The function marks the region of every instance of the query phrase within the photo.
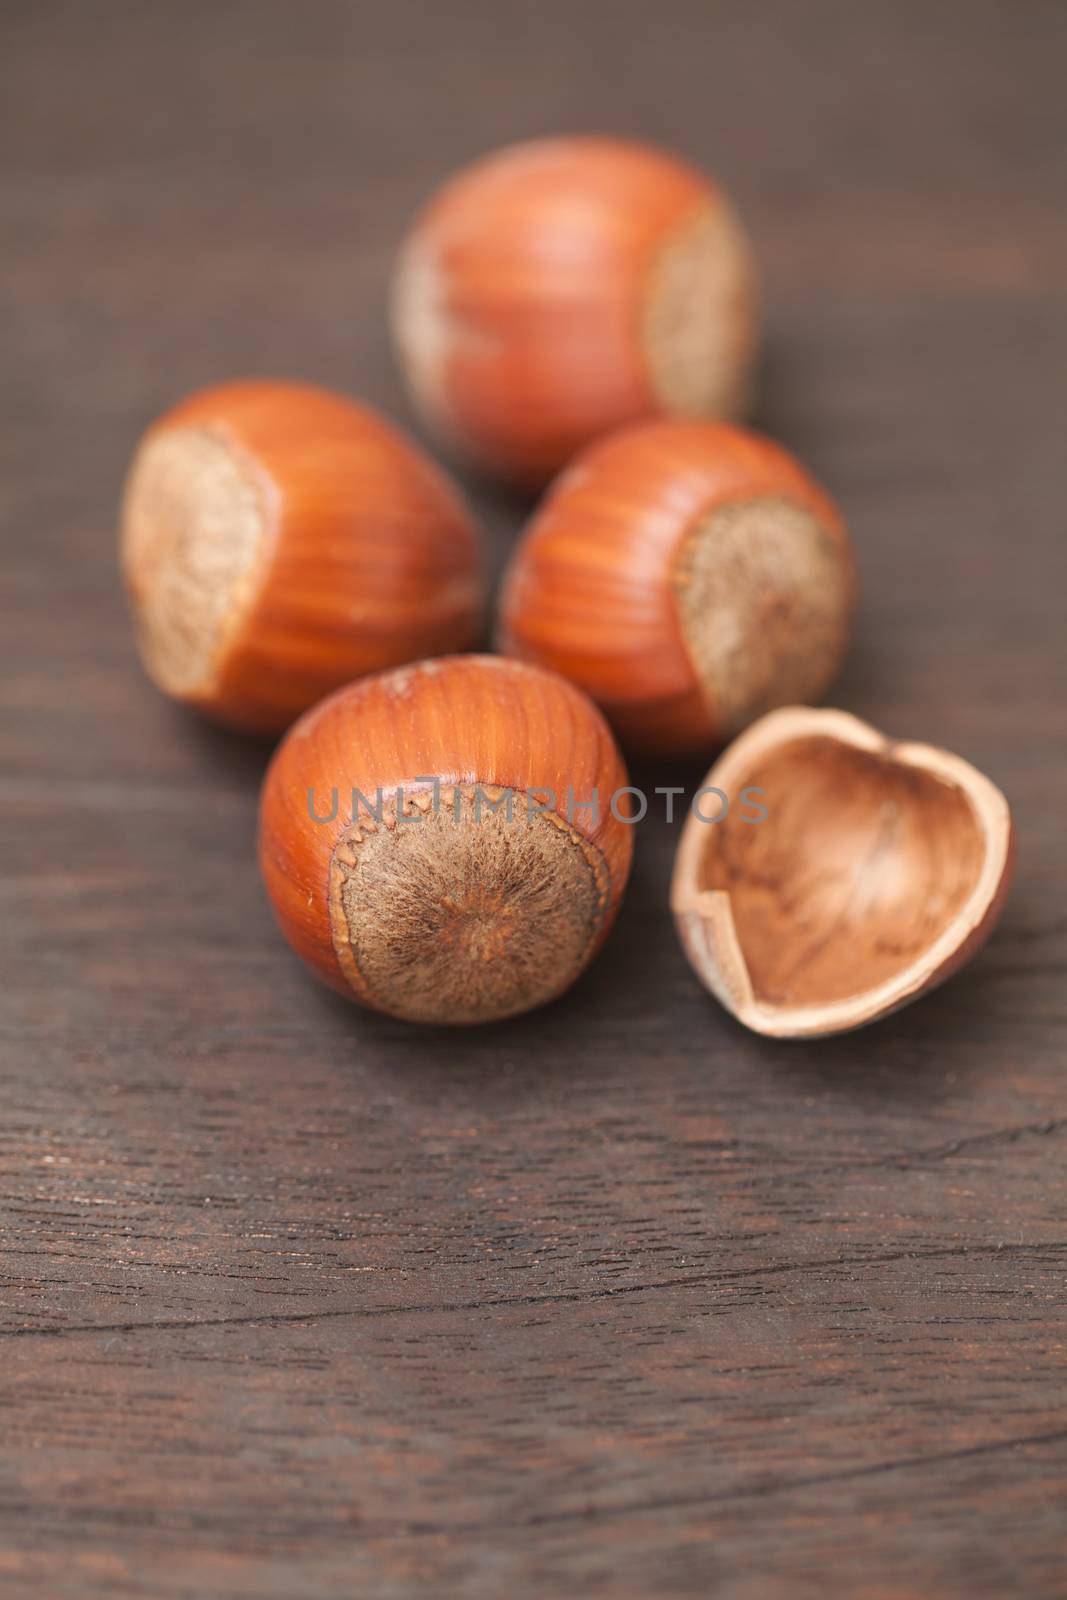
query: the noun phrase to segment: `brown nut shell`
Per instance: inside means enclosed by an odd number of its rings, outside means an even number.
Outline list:
[[[413,665],[347,686],[305,715],[282,741],[265,778],[261,808],[260,861],[266,887],[285,937],[313,971],[350,999],[413,1022],[449,1024],[495,1020],[538,1006],[564,992],[593,957],[614,919],[629,872],[633,829],[612,797],[627,784],[626,772],[608,727],[592,703],[564,679],[525,664],[487,656],[457,656]]]
[[[747,730],[720,756],[704,783],[728,796],[730,808],[724,821],[711,824],[690,813],[677,850],[670,901],[683,948],[700,981],[748,1028],[773,1037],[819,1037],[858,1028],[903,1006],[943,981],[970,959],[992,930],[1008,892],[1013,858],[1012,822],[1006,799],[988,779],[958,756],[926,745],[893,741],[846,712],[795,707],[774,711]],[[766,820],[751,820],[761,806]]]
[[[731,205],[715,184],[674,157],[640,143],[582,136],[535,141],[502,150],[458,174],[430,201],[403,248],[393,284],[393,322],[399,357],[414,402],[429,426],[486,467],[522,483],[542,484],[590,440],[632,419],[662,413],[735,418],[749,403],[758,338],[756,294],[749,246]]]
[[[146,671],[164,692],[224,722],[255,732],[276,733],[327,692],[353,678],[422,656],[467,648],[476,640],[483,621],[485,582],[479,535],[463,501],[440,471],[389,423],[345,396],[307,385],[252,379],[194,393],[151,426],[140,445],[128,475],[122,514],[121,558]]]
[[[514,553],[503,587],[498,630],[501,649],[565,673],[597,701],[629,749],[657,753],[706,752],[776,705],[818,698],[834,676],[846,649],[857,581],[850,542],[837,507],[795,458],[773,442],[749,430],[725,424],[660,419],[619,431],[585,451],[549,491]]]

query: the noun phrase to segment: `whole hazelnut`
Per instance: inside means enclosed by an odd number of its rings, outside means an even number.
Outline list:
[[[221,721],[255,732],[277,733],[322,695],[345,681],[417,657],[470,647],[481,630],[485,593],[479,537],[464,503],[440,471],[389,423],[344,396],[303,384],[253,380],[212,387],[187,398],[148,428],[130,468],[122,510],[121,555],[144,667],[161,690]]]
[[[581,692],[554,674],[497,656],[456,656],[402,668],[349,685],[303,716],[280,744],[264,781],[259,854],[266,887],[285,937],[313,971],[351,1000],[412,1022],[448,1024],[490,1021],[523,1012],[561,995],[591,960],[613,921],[629,872],[633,835],[624,808],[625,769],[604,719]]]
[[[403,247],[395,278],[393,316],[398,353],[415,403],[429,426],[490,469],[519,482],[541,484],[593,438],[630,420],[661,413],[733,418],[749,404],[758,337],[756,293],[749,246],[731,205],[715,183],[676,158],[646,145],[602,137],[544,139],[504,149],[458,174],[430,201]]]
[[[626,745],[638,751],[672,753],[708,750],[772,707],[818,697],[833,678],[846,648],[855,584],[854,564],[844,524],[832,501],[788,452],[758,434],[726,424],[661,419],[627,428],[588,448],[551,488],[515,551],[502,591],[498,637],[505,652],[552,668],[572,679],[598,702]]]

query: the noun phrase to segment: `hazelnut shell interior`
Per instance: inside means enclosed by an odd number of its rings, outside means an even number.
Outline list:
[[[741,1022],[757,1032],[776,1037],[818,1037],[858,1028],[912,1001],[965,964],[989,934],[1007,895],[1013,855],[1011,815],[1003,794],[982,774],[955,754],[923,744],[896,742],[844,711],[791,707],[769,713],[729,745],[703,781],[729,798],[728,815],[714,825],[689,815],[677,851],[671,890],[672,909],[685,952],[701,981]],[[752,822],[757,804],[767,809],[764,821]],[[742,790],[763,790],[746,805]]]

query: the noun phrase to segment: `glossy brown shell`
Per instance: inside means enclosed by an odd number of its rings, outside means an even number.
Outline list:
[[[219,385],[191,396],[151,426],[132,467],[124,515],[123,568],[135,614],[143,622],[153,576],[151,543],[132,526],[140,463],[163,436],[209,440],[229,456],[260,497],[261,545],[254,573],[224,631],[209,675],[180,697],[217,719],[257,732],[277,733],[329,691],[352,679],[411,659],[471,647],[484,624],[485,582],[480,538],[468,510],[445,476],[393,426],[353,400],[309,385],[256,380]],[[150,647],[142,651],[152,669]]]

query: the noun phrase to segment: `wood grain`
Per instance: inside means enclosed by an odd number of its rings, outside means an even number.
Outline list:
[[[12,1596],[516,1596],[1055,1596],[1062,1592],[1067,1436],[1065,1348],[1065,578],[1062,372],[1067,354],[1064,55],[1067,11],[1045,2],[726,3],[478,5],[50,3],[8,0],[0,20],[0,509],[3,609],[0,740],[0,1227],[0,1578]],[[677,829],[648,818],[618,927],[578,988],[544,1012],[456,1039],[360,1014],[306,977],[273,928],[254,864],[256,795],[267,752],[168,706],[139,675],[113,549],[121,473],[142,427],[184,391],[241,373],[304,378],[351,391],[406,422],[384,321],[388,264],[416,206],[450,170],[494,144],[561,128],[650,137],[719,174],[738,200],[765,268],[771,334],[759,424],[800,456],[843,507],[864,579],[857,643],[833,697],[881,729],[958,750],[1006,790],[1019,827],[1018,879],[1000,930],[973,966],[931,997],[864,1034],[805,1046],[748,1036],[703,993],[675,942],[666,896]],[[503,559],[526,506],[468,478]],[[638,770],[635,782],[697,784],[704,764]]]

